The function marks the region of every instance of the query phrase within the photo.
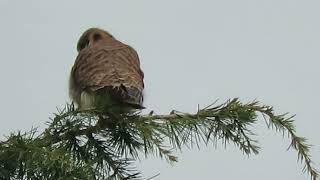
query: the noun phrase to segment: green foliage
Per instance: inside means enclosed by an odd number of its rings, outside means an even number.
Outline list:
[[[199,143],[214,144],[221,141],[225,145],[231,142],[247,155],[259,153],[259,148],[256,141],[250,137],[254,134],[248,129],[258,121],[258,114],[262,114],[269,126],[268,127],[289,135],[292,141],[290,147],[296,150],[299,158],[304,164],[304,168],[313,180],[317,180],[318,174],[312,163],[309,153],[309,147],[306,143],[305,139],[296,135],[292,118],[286,115],[274,115],[272,107],[260,105],[256,102],[244,104],[234,99],[217,106],[212,105],[200,110],[196,113],[192,114],[173,111],[168,115],[155,115],[151,114],[143,115],[137,112],[115,115],[111,113],[92,110],[79,111],[74,109],[73,105],[68,105],[54,116],[48,124],[48,128],[40,134],[34,129],[27,133],[12,134],[4,141],[0,142],[0,179],[44,179],[48,180],[65,179],[91,179],[101,180],[106,179],[142,179],[142,175],[134,166],[134,161],[138,159],[141,151],[145,156],[154,155],[165,159],[171,163],[177,161],[177,157],[173,154],[174,150],[179,150],[183,147],[199,147]]]

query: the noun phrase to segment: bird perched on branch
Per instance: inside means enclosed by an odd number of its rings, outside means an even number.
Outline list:
[[[97,108],[101,110],[113,109],[117,109],[121,112],[124,112],[130,109],[142,109],[144,84],[143,80],[144,76],[143,72],[140,67],[140,62],[137,52],[131,47],[119,41],[106,31],[96,28],[90,28],[82,34],[77,45],[78,55],[72,68],[69,81],[69,94],[71,98],[80,109],[86,109]]]

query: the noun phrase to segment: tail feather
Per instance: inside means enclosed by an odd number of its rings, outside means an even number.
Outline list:
[[[122,85],[118,87],[114,87],[108,86],[98,90],[100,94],[105,94],[105,93],[109,95],[116,101],[121,104],[124,104],[129,106],[135,109],[143,109],[146,107],[143,107],[143,93],[139,89],[132,87],[126,87]]]

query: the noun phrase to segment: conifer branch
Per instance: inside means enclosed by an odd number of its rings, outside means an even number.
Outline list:
[[[260,112],[269,124],[268,128],[274,128],[278,131],[287,132],[291,139],[290,147],[297,151],[299,160],[305,163],[304,171],[308,172],[313,180],[317,180],[318,172],[314,167],[309,152],[310,146],[306,143],[306,139],[296,135],[292,116],[274,114],[272,107],[260,105],[257,101],[246,104],[241,103],[237,98],[217,106],[211,105],[193,114],[174,111],[167,115],[160,115],[152,114],[142,115],[138,112],[114,115],[96,110],[75,110],[73,105],[68,105],[63,109],[58,111],[48,124],[48,128],[36,137],[36,129],[24,134],[19,133],[10,135],[7,140],[0,143],[0,179],[53,179],[74,177],[70,179],[142,179],[141,173],[133,165],[134,161],[139,159],[139,152],[143,152],[145,156],[156,155],[172,163],[177,161],[177,157],[173,153],[183,147],[199,147],[200,143],[212,143],[216,145],[218,141],[226,145],[231,142],[247,155],[259,153],[259,147],[256,140],[251,138],[254,134],[249,128],[258,120],[258,116]]]
[[[307,171],[310,175],[312,180],[316,180],[319,177],[317,169],[314,166],[312,160],[311,161],[310,148],[311,146],[306,143],[306,138],[298,136],[297,136],[294,124],[293,123],[293,116],[286,117],[289,114],[275,115],[272,107],[268,106],[258,106],[256,102],[255,102],[248,105],[251,107],[256,111],[261,113],[264,117],[267,122],[268,122],[269,126],[273,127],[278,131],[285,133],[286,131],[291,139],[291,143],[288,148],[292,148],[297,151],[298,155],[298,160],[302,162],[304,161],[304,165],[303,172]]]

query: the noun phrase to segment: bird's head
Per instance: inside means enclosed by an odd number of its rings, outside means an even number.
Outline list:
[[[109,39],[114,37],[106,31],[98,28],[91,28],[87,30],[81,35],[81,36],[78,42],[77,47],[78,52],[79,52],[86,47],[94,43],[103,39]]]

